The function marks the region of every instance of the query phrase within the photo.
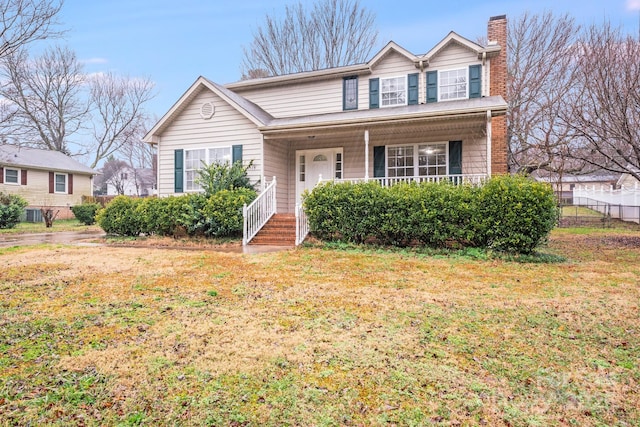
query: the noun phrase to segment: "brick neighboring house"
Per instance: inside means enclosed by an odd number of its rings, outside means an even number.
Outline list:
[[[75,218],[69,207],[82,203],[82,196],[92,196],[92,182],[95,171],[60,152],[3,144],[0,148],[0,192],[21,195],[29,204],[26,209],[26,220],[31,221],[41,221],[40,210],[43,206],[58,211],[57,219],[64,219]]]
[[[242,81],[223,86],[200,76],[143,139],[156,146],[158,158],[158,195],[165,196],[200,191],[195,179],[202,162],[229,161],[254,162],[250,174],[251,180],[274,181],[277,213],[294,213],[304,191],[312,189],[320,179],[342,181],[376,180],[385,185],[407,180],[426,181],[451,180],[455,182],[479,182],[492,175],[507,173],[506,90],[507,19],[505,15],[489,18],[487,35],[488,45],[482,46],[452,31],[425,54],[415,55],[392,41],[366,63],[287,75]]]

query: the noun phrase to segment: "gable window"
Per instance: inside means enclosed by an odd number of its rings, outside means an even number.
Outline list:
[[[67,192],[67,176],[66,174],[62,174],[56,173],[55,176],[55,193],[62,193],[66,194]]]
[[[358,83],[357,76],[352,76],[343,78],[343,110],[356,110],[358,107],[357,103],[358,87]]]
[[[388,178],[443,176],[448,174],[448,142],[442,142],[440,143],[416,144],[397,146],[391,146],[387,147],[387,168],[386,172]]]
[[[406,105],[407,101],[406,78],[404,75],[403,77],[385,78],[380,78],[380,105],[383,107],[401,105]]]
[[[20,184],[19,177],[19,170],[17,169],[13,169],[5,168],[4,171],[4,183],[9,184]]]
[[[468,82],[468,71],[465,67],[460,69],[448,70],[439,72],[439,88],[438,92],[439,96],[439,100],[451,100],[468,98],[468,90],[467,86]]]
[[[201,190],[201,186],[196,182],[198,178],[198,172],[203,166],[203,164],[224,163],[231,163],[232,156],[231,151],[231,147],[222,147],[218,148],[201,149],[189,150],[185,150],[184,153],[185,158],[184,161],[185,187],[185,191],[197,191]]]

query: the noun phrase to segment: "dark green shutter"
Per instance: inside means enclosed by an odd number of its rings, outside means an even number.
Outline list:
[[[369,79],[369,109],[379,108],[379,81],[378,77],[373,79]]]
[[[174,150],[174,193],[180,193],[184,192],[184,152],[182,149]]]
[[[373,146],[374,166],[374,177],[386,177],[385,168],[385,146]]]
[[[449,175],[458,175],[462,174],[462,141],[449,141]]]
[[[418,104],[418,79],[419,73],[413,74],[408,74],[408,105],[414,105]]]
[[[242,163],[242,154],[243,146],[241,145],[233,145],[232,148],[232,163],[238,162],[238,161]]]
[[[426,86],[427,87],[426,94],[426,99],[427,103],[437,102],[438,95],[437,92],[437,88],[438,84],[437,79],[437,71],[430,71],[426,73],[426,81],[427,79]]]
[[[470,65],[469,68],[469,98],[477,98],[481,97],[481,65]]]

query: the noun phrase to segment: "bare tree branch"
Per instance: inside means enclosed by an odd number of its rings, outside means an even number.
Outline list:
[[[243,79],[267,75],[280,75],[340,66],[364,62],[368,57],[372,49],[376,45],[378,32],[375,28],[375,15],[361,7],[358,0],[321,0],[313,4],[313,9],[307,10],[301,2],[285,8],[285,17],[280,21],[271,15],[266,15],[264,25],[254,33],[254,39],[249,48],[244,48],[244,58],[242,63]]]
[[[79,130],[86,116],[88,109],[87,103],[82,99],[81,93],[84,80],[81,64],[77,60],[75,53],[67,48],[53,47],[45,51],[43,55],[31,60],[24,49],[7,55],[3,59],[3,74],[6,81],[0,88],[0,95],[10,102],[14,111],[10,126],[25,144],[71,154],[68,145],[68,138]]]
[[[62,0],[58,1],[50,0],[0,0],[0,58],[13,53],[26,45],[35,41],[60,36],[62,32],[53,29],[58,23],[56,18],[63,4]]]
[[[154,97],[154,83],[148,78],[140,79],[118,76],[111,73],[96,75],[90,81],[90,92],[93,122],[93,137],[94,141],[89,150],[93,157],[91,167],[95,167],[102,159],[106,159],[124,146],[137,143],[144,133],[146,118],[143,108],[145,103]]]

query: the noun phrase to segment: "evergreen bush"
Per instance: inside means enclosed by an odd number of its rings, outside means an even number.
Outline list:
[[[72,205],[71,209],[76,219],[85,225],[91,225],[95,224],[96,220],[96,215],[101,206],[100,204],[92,202],[85,202],[79,205],[73,206]]]
[[[15,227],[20,220],[21,215],[24,213],[24,208],[29,204],[25,199],[18,195],[10,194],[5,194],[0,191],[0,229],[6,229]]]

